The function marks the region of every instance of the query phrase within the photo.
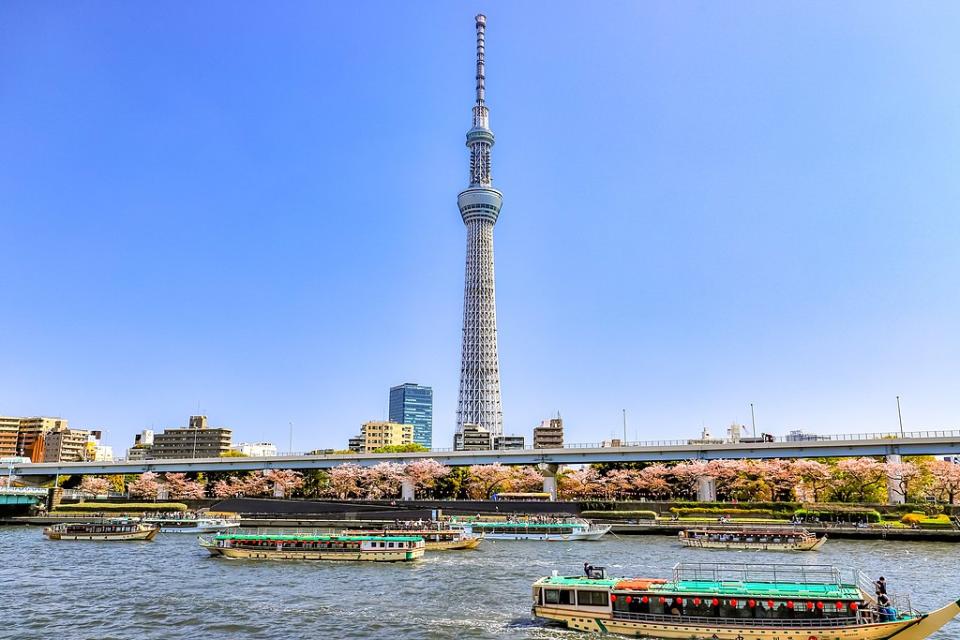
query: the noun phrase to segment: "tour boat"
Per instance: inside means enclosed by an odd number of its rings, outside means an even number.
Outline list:
[[[240,521],[223,518],[215,518],[199,517],[197,518],[143,518],[145,523],[157,525],[162,533],[204,533],[215,532],[242,526]]]
[[[516,521],[500,522],[466,522],[459,525],[466,534],[481,535],[486,538],[497,540],[536,540],[565,541],[598,540],[611,529],[611,525],[595,525],[583,520],[569,520],[553,523],[547,523]]]
[[[372,561],[412,561],[423,556],[425,549],[424,539],[416,536],[365,536],[254,534],[221,533],[211,537],[198,536],[201,546],[207,549],[211,555],[235,559],[325,560]]]
[[[633,578],[629,579],[607,578],[602,568],[592,568],[589,576],[561,577],[556,574],[540,579],[533,586],[533,615],[538,618],[558,622],[576,630],[668,639],[767,640],[919,640],[931,635],[960,613],[960,599],[928,614],[912,609],[908,596],[888,596],[890,603],[879,606],[872,584],[858,571],[818,565],[748,565],[700,563],[676,565],[670,579]]]
[[[824,545],[827,538],[825,534],[820,536],[805,529],[767,529],[690,529],[679,532],[679,540],[683,546],[699,548],[783,551],[810,551],[817,550]]]
[[[411,536],[423,538],[426,551],[475,549],[483,539],[483,535],[471,535],[459,529],[421,529],[376,530],[351,530],[343,532],[344,535],[357,535],[382,537]]]
[[[148,525],[132,520],[120,519],[94,523],[63,523],[46,527],[43,531],[43,535],[52,540],[124,541],[135,540],[152,540],[157,534],[159,530],[156,526]]]

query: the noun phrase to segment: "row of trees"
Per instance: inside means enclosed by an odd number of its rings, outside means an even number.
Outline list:
[[[727,460],[682,462],[671,465],[654,464],[602,469],[595,466],[565,470],[556,476],[561,499],[696,499],[698,486],[703,479],[713,479],[719,500],[757,501],[850,502],[884,502],[890,481],[911,502],[931,497],[952,504],[960,494],[960,465],[926,456],[892,463],[865,457],[830,460]],[[132,497],[154,499],[160,496],[177,499],[239,496],[299,496],[311,498],[362,499],[388,499],[400,497],[402,485],[408,484],[418,497],[488,499],[495,493],[542,491],[543,477],[535,466],[474,465],[468,468],[451,468],[430,458],[404,464],[384,462],[367,468],[349,462],[327,471],[297,472],[289,470],[267,470],[214,478],[200,476],[194,479],[183,473],[146,473],[130,478],[125,487]],[[80,483],[80,489],[99,496],[117,488],[118,478],[87,477]]]

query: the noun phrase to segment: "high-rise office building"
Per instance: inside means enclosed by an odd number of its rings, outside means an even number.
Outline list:
[[[432,423],[433,393],[432,388],[412,383],[405,383],[390,388],[389,405],[389,421],[394,423],[407,424],[413,425],[413,442],[427,448],[432,448]]]
[[[491,152],[495,137],[489,127],[489,112],[485,102],[485,15],[476,15],[476,99],[473,109],[472,128],[467,132],[466,143],[470,150],[470,175],[468,188],[458,195],[458,206],[467,231],[461,368],[456,430],[459,435],[467,423],[477,425],[495,437],[503,434],[502,413],[497,336],[494,270],[493,232],[502,204],[502,194],[492,187]]]

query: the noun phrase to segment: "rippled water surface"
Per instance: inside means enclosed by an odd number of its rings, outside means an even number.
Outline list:
[[[941,543],[909,543],[829,541],[821,552],[801,554],[755,553],[681,549],[673,538],[654,536],[606,539],[599,542],[561,543],[486,541],[475,551],[433,553],[416,563],[288,563],[272,561],[231,561],[209,557],[189,534],[161,534],[154,542],[110,543],[46,541],[38,528],[0,528],[0,639],[157,639],[286,638],[485,639],[489,638],[570,639],[590,636],[534,623],[530,617],[530,583],[554,569],[564,573],[578,573],[584,561],[606,566],[613,575],[665,575],[676,561],[797,562],[858,566],[871,576],[885,575],[892,591],[911,593],[915,607],[928,610],[960,597],[960,545]],[[933,638],[960,640],[960,622],[955,621]]]

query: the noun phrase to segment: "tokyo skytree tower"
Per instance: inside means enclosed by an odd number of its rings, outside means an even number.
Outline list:
[[[489,113],[485,101],[485,34],[486,16],[476,15],[476,100],[473,110],[473,124],[466,136],[466,143],[470,151],[470,186],[458,195],[458,205],[467,233],[461,369],[456,433],[461,433],[464,424],[476,424],[488,430],[493,437],[503,434],[496,317],[493,241],[493,232],[502,204],[502,194],[492,187],[491,168],[491,150],[495,138],[489,127]]]

